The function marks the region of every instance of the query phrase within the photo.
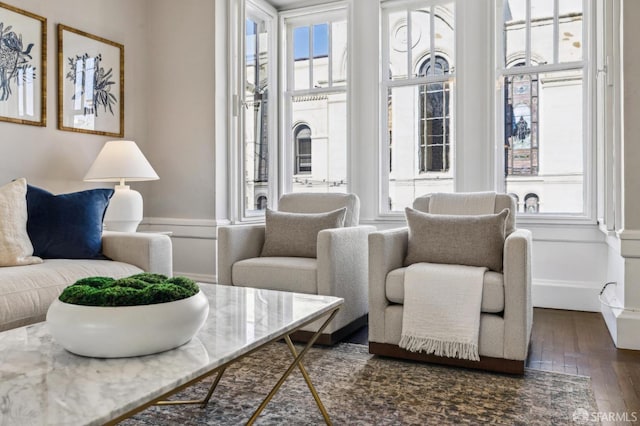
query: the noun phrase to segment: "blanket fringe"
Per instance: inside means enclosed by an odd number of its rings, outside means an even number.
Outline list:
[[[414,336],[402,335],[398,346],[412,352],[424,352],[428,354],[453,358],[466,359],[479,362],[478,345],[473,343],[463,342],[447,341],[431,338],[420,337]]]

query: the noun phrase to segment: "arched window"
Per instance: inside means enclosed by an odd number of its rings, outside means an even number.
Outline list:
[[[507,194],[513,198],[514,198],[516,205],[516,212],[519,211],[519,206],[520,202],[518,194],[512,193]]]
[[[420,101],[419,136],[420,145],[419,156],[419,172],[445,172],[449,170],[450,164],[450,100],[450,86],[448,82],[438,82],[419,86]],[[419,68],[419,76],[443,75],[450,72],[448,60],[440,56],[428,57]]]
[[[264,195],[260,195],[257,197],[256,204],[256,209],[259,210],[265,210],[267,206],[267,197]]]
[[[525,196],[524,208],[526,213],[538,213],[539,211],[539,198],[536,194],[532,193],[530,193]]]
[[[309,126],[305,124],[298,124],[294,129],[293,133],[294,137],[295,161],[294,166],[294,174],[310,174],[312,170],[311,131]]]
[[[538,176],[538,74],[524,74],[522,75],[511,75],[505,77],[505,104],[504,108],[505,120],[505,176],[521,175]],[[510,67],[524,66],[524,62],[517,62]]]

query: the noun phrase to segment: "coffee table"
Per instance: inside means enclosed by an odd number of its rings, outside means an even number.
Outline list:
[[[227,366],[258,350],[273,341],[284,338],[292,355],[292,363],[249,419],[247,424],[252,424],[291,372],[297,368],[301,371],[326,422],[330,425],[330,419],[301,361],[319,334],[336,315],[343,302],[341,298],[207,284],[201,284],[201,289],[209,298],[210,312],[207,321],[195,337],[187,344],[166,352],[142,357],[113,359],[86,358],[69,353],[53,341],[45,322],[10,330],[0,333],[0,425],[42,424],[73,425],[116,423],[154,404],[206,404],[211,397]],[[213,374],[217,374],[209,393],[197,401],[166,401],[172,394]],[[323,320],[322,326],[311,341],[298,353],[288,335],[316,320]]]

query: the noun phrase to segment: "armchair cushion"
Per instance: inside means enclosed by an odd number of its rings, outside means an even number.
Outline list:
[[[409,230],[408,252],[404,262],[405,266],[420,262],[451,264],[486,267],[494,271],[501,272],[503,267],[503,253],[505,237],[505,222],[509,215],[509,209],[503,209],[499,214],[477,215],[436,215],[422,212],[409,208],[405,209]]]
[[[292,257],[260,257],[238,261],[232,265],[232,278],[234,285],[238,286],[312,294],[317,294],[317,260],[312,258]]]
[[[317,244],[318,232],[325,229],[343,227],[346,211],[345,207],[325,213],[294,213],[273,211],[267,208],[265,219],[265,241],[261,253],[262,257],[298,257],[317,258]]]
[[[486,271],[483,280],[483,287],[481,307],[481,312],[486,313],[501,313],[504,309],[504,278],[503,274],[491,271]],[[407,268],[404,267],[393,270],[388,273],[385,284],[386,298],[391,302],[397,304],[404,304],[404,275]]]

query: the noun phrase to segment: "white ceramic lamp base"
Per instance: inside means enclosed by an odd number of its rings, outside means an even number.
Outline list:
[[[143,200],[140,193],[132,189],[127,185],[116,185],[114,194],[111,198],[105,214],[104,221],[105,230],[125,232],[135,232],[143,217]]]

